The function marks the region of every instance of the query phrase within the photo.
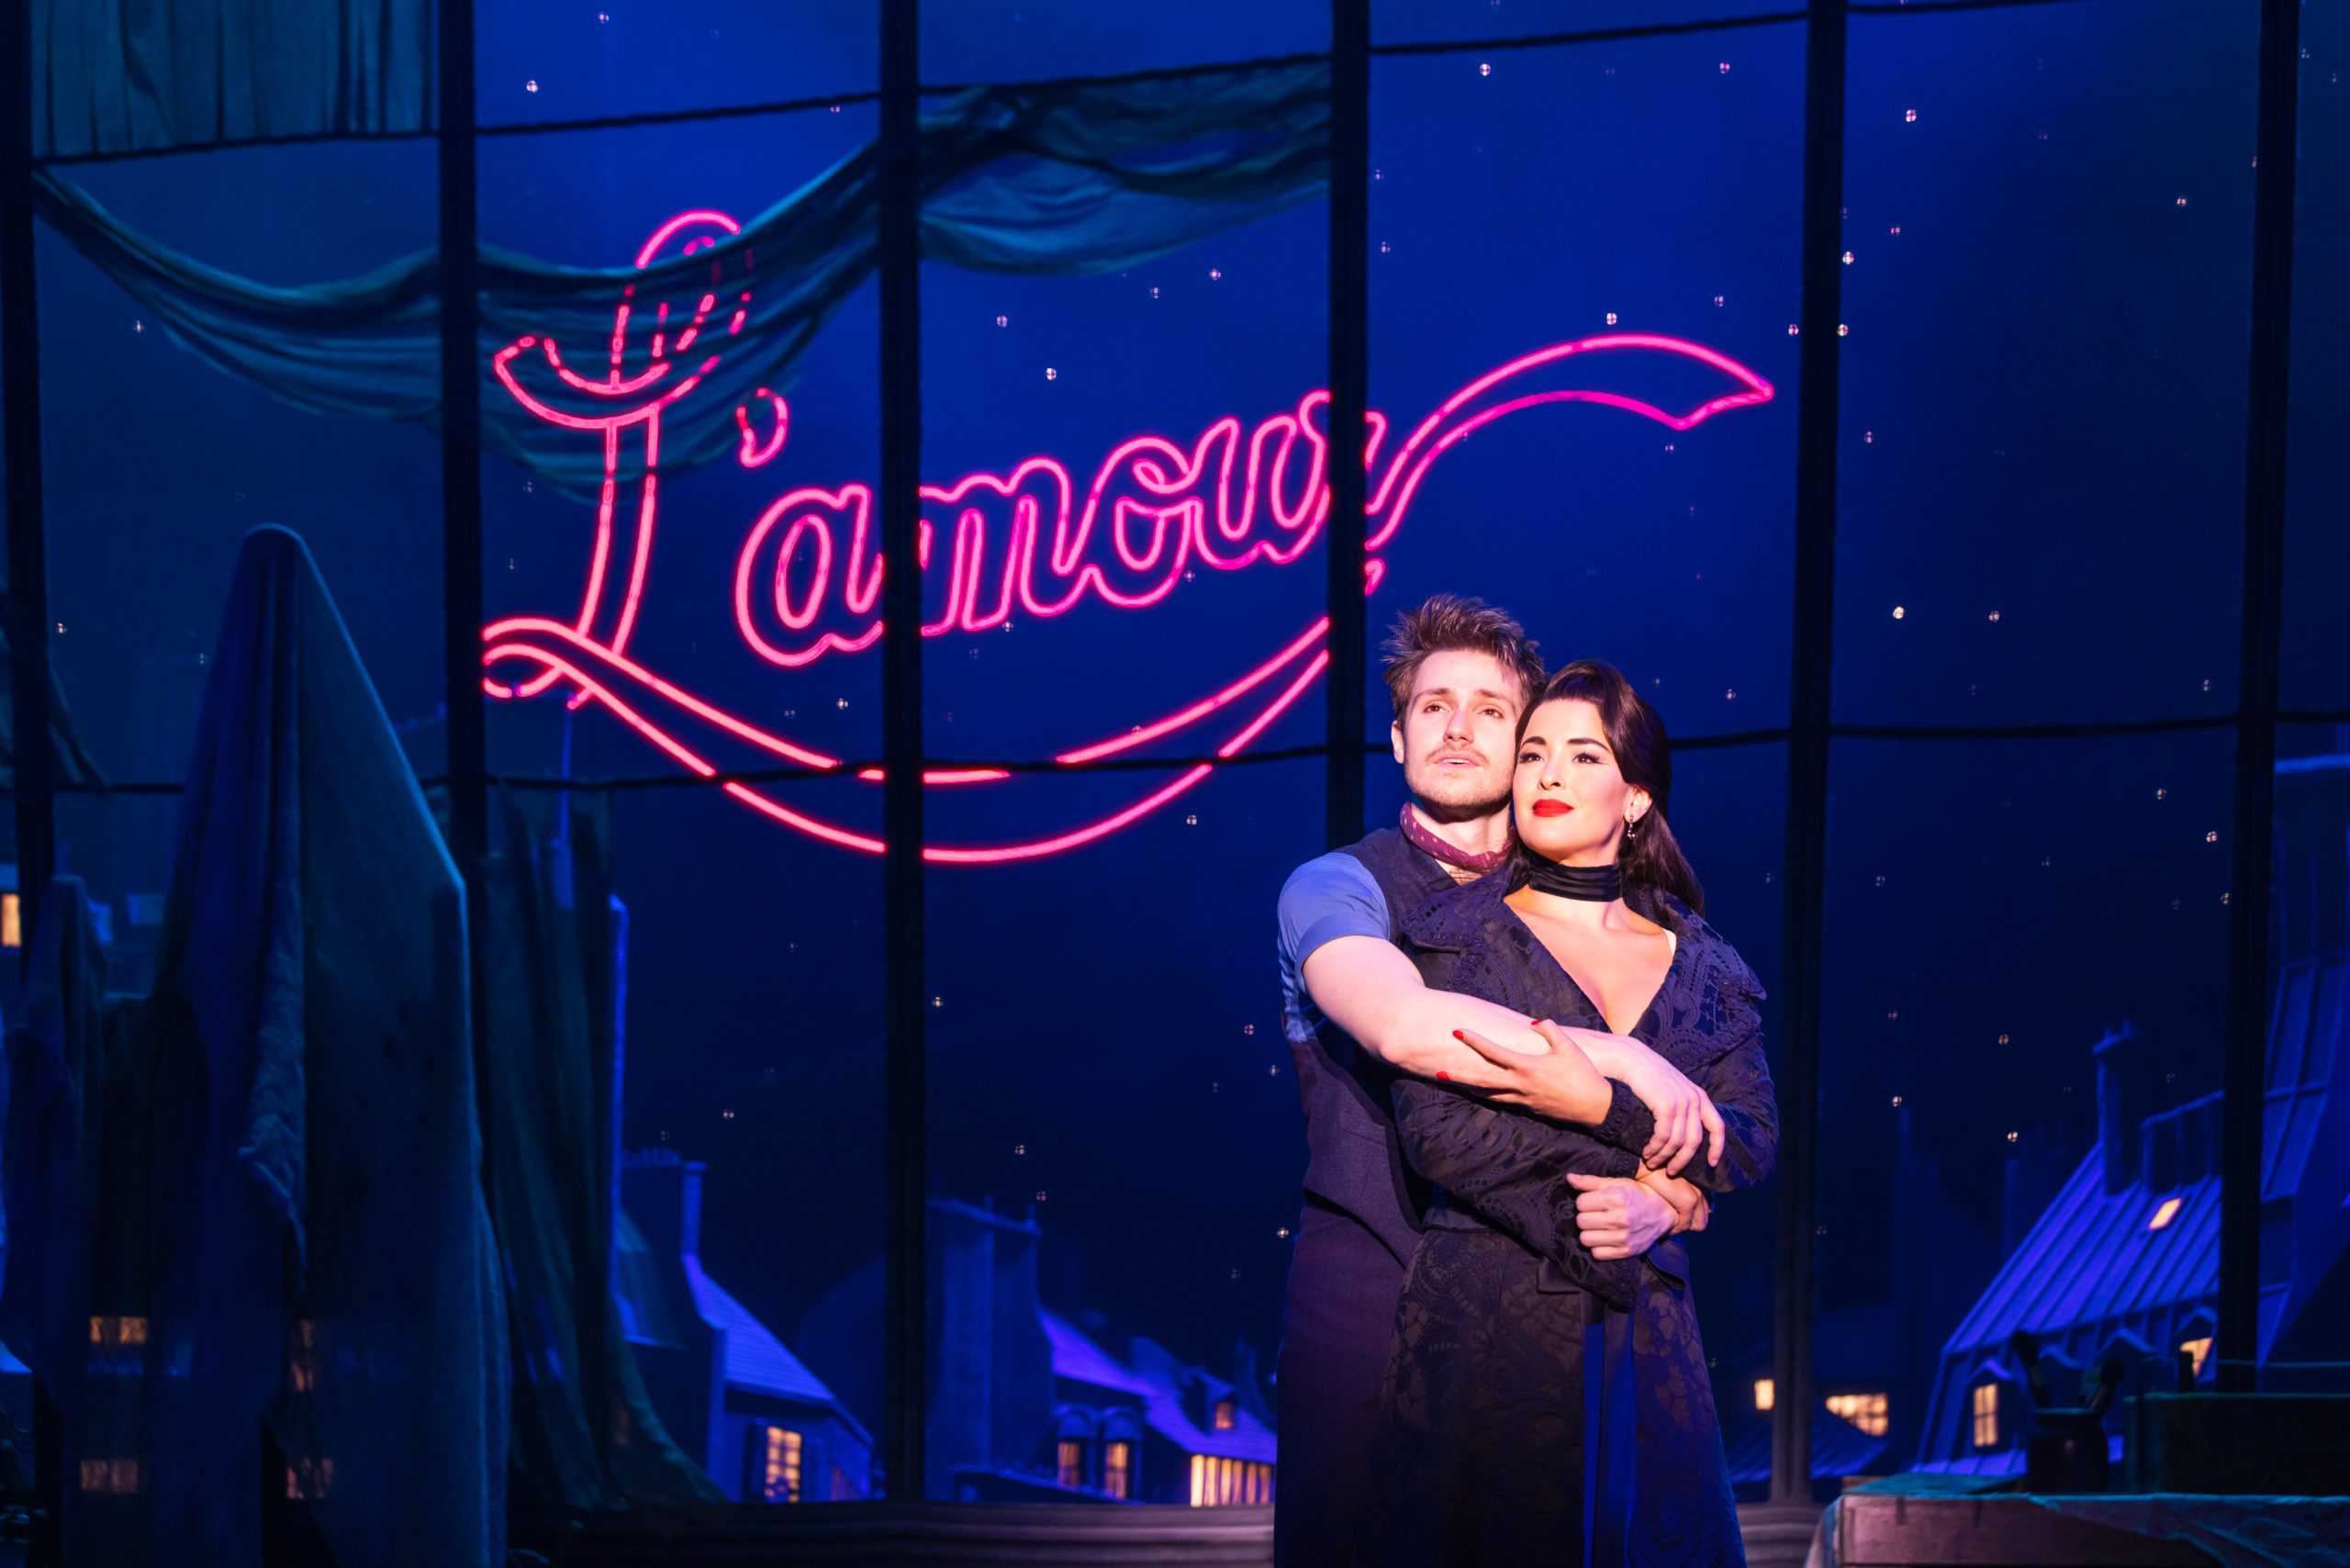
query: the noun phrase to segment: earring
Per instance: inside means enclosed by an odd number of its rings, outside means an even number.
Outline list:
[[[1627,819],[1623,837],[1628,842],[1637,839],[1637,819]]]

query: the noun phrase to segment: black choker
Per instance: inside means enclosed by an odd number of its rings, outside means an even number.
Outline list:
[[[1567,866],[1530,853],[1527,857],[1528,885],[1541,892],[1575,901],[1611,902],[1620,898],[1621,887],[1620,867],[1615,863],[1593,867]]]

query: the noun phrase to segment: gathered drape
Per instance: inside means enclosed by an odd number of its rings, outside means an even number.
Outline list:
[[[766,395],[786,391],[814,337],[876,267],[878,152],[869,142],[730,234],[719,224],[687,240],[692,253],[649,258],[642,269],[569,268],[486,247],[481,271],[483,444],[571,493],[592,493],[606,476],[601,454],[577,432],[659,406],[658,472],[681,472],[723,457],[765,436],[776,416]],[[1308,59],[1136,80],[979,87],[958,93],[922,121],[923,251],[926,258],[972,269],[1033,274],[1102,273],[1130,267],[1216,231],[1287,208],[1321,192],[1326,181],[1328,63]],[[36,176],[36,207],[46,221],[202,358],[306,409],[438,427],[440,393],[438,253],[420,252],[356,278],[292,288],[265,286],[221,271],[141,236],[52,170]]]

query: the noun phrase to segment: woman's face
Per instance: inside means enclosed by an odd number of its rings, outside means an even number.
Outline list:
[[[1623,778],[1595,704],[1581,700],[1561,700],[1540,704],[1530,716],[1517,751],[1514,779],[1514,810],[1516,833],[1529,849],[1557,863],[1595,867],[1615,862],[1627,820],[1637,822],[1651,808],[1651,795]]]

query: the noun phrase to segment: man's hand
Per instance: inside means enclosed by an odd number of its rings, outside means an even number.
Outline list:
[[[1620,1081],[1650,1109],[1654,1119],[1654,1134],[1642,1154],[1643,1164],[1676,1177],[1702,1146],[1707,1147],[1708,1165],[1719,1163],[1725,1134],[1722,1119],[1707,1095],[1669,1062],[1636,1038],[1578,1029],[1571,1032],[1588,1060],[1603,1075]],[[1557,1049],[1570,1033],[1545,1020],[1532,1026]]]
[[[1674,1210],[1661,1194],[1638,1180],[1572,1174],[1567,1178],[1579,1193],[1576,1217],[1580,1240],[1596,1260],[1614,1260],[1640,1255],[1674,1230]]]
[[[1456,1037],[1483,1058],[1483,1071],[1445,1074],[1447,1080],[1486,1091],[1485,1098],[1494,1103],[1518,1106],[1558,1120],[1590,1125],[1604,1119],[1612,1103],[1612,1091],[1575,1041],[1550,1026],[1537,1025],[1551,1048],[1544,1055],[1504,1047],[1472,1030],[1456,1030]]]
[[[1674,1213],[1673,1234],[1703,1231],[1709,1222],[1710,1207],[1707,1194],[1689,1182],[1644,1168],[1636,1178],[1641,1184],[1661,1197]]]

